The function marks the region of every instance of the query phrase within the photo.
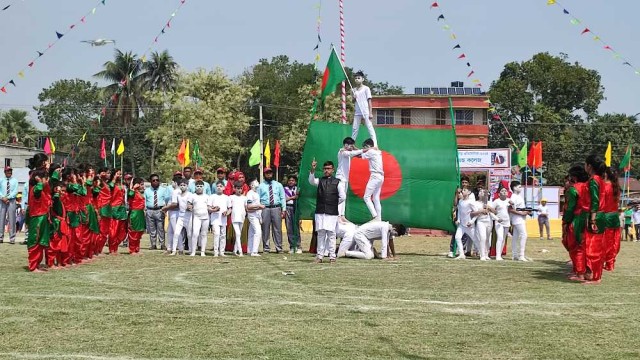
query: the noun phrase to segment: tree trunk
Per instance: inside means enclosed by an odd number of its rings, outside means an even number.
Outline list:
[[[150,174],[154,174],[155,159],[156,145],[155,140],[152,145],[150,163]]]

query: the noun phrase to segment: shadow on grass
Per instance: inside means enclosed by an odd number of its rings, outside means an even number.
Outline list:
[[[408,359],[417,360],[426,360],[427,358],[422,356],[406,353],[408,352],[404,351],[394,344],[394,342],[390,339],[386,337],[378,336],[378,340],[386,344],[395,352],[396,356],[393,357]]]
[[[568,283],[572,283],[567,278],[567,274],[571,269],[569,265],[567,265],[566,261],[550,260],[542,260],[538,262],[540,262],[550,266],[548,268],[535,270],[533,273],[533,276],[538,279],[553,281],[563,282]]]

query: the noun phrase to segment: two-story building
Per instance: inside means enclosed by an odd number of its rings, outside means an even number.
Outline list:
[[[415,88],[414,94],[373,96],[372,103],[375,126],[391,126],[428,129],[434,129],[451,128],[452,122],[449,99],[450,97],[452,101],[456,133],[459,148],[486,148],[488,144],[488,136],[489,128],[487,123],[489,103],[487,95],[478,88],[464,87],[462,82],[452,82],[451,87],[433,87]]]
[[[43,152],[42,149],[26,147],[16,144],[0,143],[0,159],[3,165],[3,168],[9,166],[13,168],[13,175],[18,180],[19,186],[19,191],[22,191],[25,184],[28,180],[29,169],[28,168],[28,162],[35,154]],[[62,163],[67,155],[66,153],[57,152],[53,157],[54,162]],[[5,176],[0,174],[1,177]]]

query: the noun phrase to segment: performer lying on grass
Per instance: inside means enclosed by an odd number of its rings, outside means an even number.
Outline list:
[[[340,221],[337,228],[347,228],[345,232],[347,236],[343,237],[338,252],[338,257],[348,257],[371,260],[376,256],[373,246],[373,242],[379,238],[382,242],[380,258],[392,260],[395,255],[394,248],[389,257],[389,249],[393,247],[393,227],[390,223],[381,221],[370,221],[360,226],[356,226],[348,222],[344,225]],[[341,232],[341,229],[336,232]],[[351,237],[350,232],[353,234]]]

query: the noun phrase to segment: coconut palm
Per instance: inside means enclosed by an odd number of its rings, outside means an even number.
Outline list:
[[[149,61],[144,63],[143,86],[145,90],[158,90],[164,92],[169,92],[175,90],[177,78],[177,64],[167,50],[165,50],[161,53],[153,52]]]
[[[21,144],[25,146],[34,146],[39,132],[31,122],[29,121],[27,112],[22,110],[11,109],[0,116],[0,127],[4,132],[3,140],[9,140],[10,143],[14,143]]]

